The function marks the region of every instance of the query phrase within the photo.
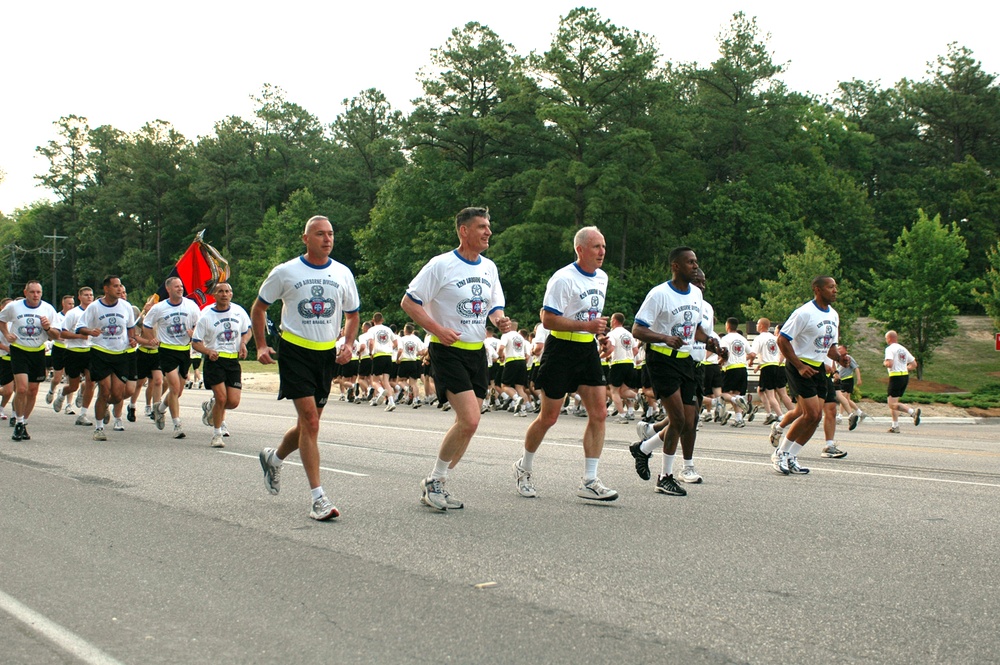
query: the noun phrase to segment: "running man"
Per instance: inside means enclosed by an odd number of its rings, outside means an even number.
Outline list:
[[[203,355],[205,365],[203,375],[205,383],[213,393],[212,398],[202,404],[202,423],[213,428],[213,435],[210,443],[212,447],[221,448],[225,446],[222,427],[227,410],[235,409],[239,406],[242,386],[240,361],[248,356],[246,344],[250,337],[250,319],[244,308],[232,302],[232,288],[227,282],[218,283],[212,293],[216,301],[214,305],[203,309],[197,322],[192,340],[192,348]]]
[[[455,225],[460,244],[455,250],[433,257],[419,272],[410,283],[400,305],[404,312],[430,335],[428,347],[438,401],[450,403],[456,419],[441,442],[431,475],[420,482],[422,503],[439,511],[461,509],[465,505],[444,489],[450,471],[458,464],[478,427],[481,416],[480,404],[487,394],[488,378],[486,355],[484,346],[486,321],[490,320],[504,333],[510,329],[511,322],[504,314],[504,296],[495,263],[480,254],[488,249],[491,232],[488,208],[468,207],[456,214]]]
[[[668,257],[672,274],[671,280],[654,287],[647,295],[636,315],[632,331],[634,338],[647,344],[647,365],[655,394],[667,413],[668,426],[645,440],[633,443],[629,448],[634,459],[636,472],[642,480],[650,480],[649,461],[655,448],[662,447],[662,464],[655,488],[655,492],[684,497],[688,493],[675,482],[673,469],[678,442],[682,448],[685,482],[696,484],[702,480],[694,469],[693,459],[698,411],[695,361],[692,355],[694,342],[704,342],[705,351],[716,354],[725,361],[728,352],[711,333],[713,324],[707,319],[702,292],[694,283],[699,280],[699,268],[696,253],[689,246],[672,249]]]
[[[55,397],[55,391],[59,388],[63,378],[67,351],[65,343],[61,337],[62,325],[66,314],[74,308],[75,300],[73,295],[64,295],[61,300],[62,308],[57,314],[51,326],[50,335],[53,339],[51,360],[53,372],[49,390],[45,397],[46,404],[52,404]]]
[[[45,343],[49,338],[49,330],[56,317],[56,311],[50,304],[42,300],[42,286],[38,280],[29,280],[24,287],[24,299],[9,302],[0,313],[0,331],[10,346],[11,367],[14,380],[14,410],[16,417],[12,441],[31,440],[26,428],[27,421],[33,410],[40,384],[47,379],[45,363]]]
[[[286,431],[278,448],[266,448],[259,453],[265,484],[271,494],[276,495],[280,489],[280,472],[283,461],[297,449],[311,490],[311,519],[322,521],[337,518],[340,514],[321,486],[318,436],[322,412],[328,401],[335,364],[346,364],[351,358],[351,350],[358,332],[360,302],[353,274],[346,266],[329,258],[335,242],[331,222],[325,216],[314,216],[307,221],[301,238],[305,246],[305,253],[274,268],[262,284],[250,315],[258,361],[265,365],[274,363],[275,350],[266,344],[266,316],[268,307],[278,300],[282,301],[278,367],[279,373],[279,399],[293,400],[297,416],[296,424]],[[335,349],[342,318],[345,322],[344,331],[345,343],[338,356]]]
[[[894,433],[900,433],[898,419],[899,413],[904,411],[912,418],[914,426],[919,426],[920,422],[921,410],[899,405],[899,400],[904,394],[908,384],[909,372],[917,369],[917,361],[905,347],[898,343],[898,335],[896,331],[890,330],[885,335],[886,347],[883,364],[887,369],[889,375],[888,394],[887,402],[891,412],[892,424],[887,432]]]
[[[596,226],[582,227],[574,237],[576,261],[556,271],[548,281],[543,299],[542,324],[549,331],[537,376],[537,385],[541,392],[541,410],[526,431],[522,457],[513,464],[516,489],[522,497],[536,498],[537,492],[532,482],[533,459],[549,429],[556,423],[567,394],[578,393],[587,414],[587,423],[583,434],[584,474],[576,496],[595,501],[615,501],[619,492],[605,486],[597,476],[598,466],[605,440],[607,381],[601,365],[601,351],[610,352],[606,338],[602,348],[595,343],[596,335],[603,335],[608,328],[609,317],[602,316],[608,285],[608,276],[601,268],[606,252],[605,238]]]
[[[95,301],[84,311],[75,332],[91,336],[90,365],[90,378],[99,389],[95,405],[95,430],[93,436],[94,441],[107,441],[104,426],[110,419],[110,410],[126,396],[127,384],[130,371],[130,358],[125,351],[136,344],[134,337],[135,316],[132,306],[126,301],[119,298],[121,283],[119,276],[111,275],[103,280],[103,297]]]
[[[835,392],[825,366],[828,359],[839,360],[839,315],[832,306],[837,297],[837,285],[834,277],[818,276],[812,280],[814,299],[797,308],[782,326],[778,341],[779,348],[786,361],[786,376],[797,396],[794,421],[787,425],[782,441],[772,455],[772,464],[776,472],[784,475],[809,473],[809,469],[798,463],[798,454],[813,435],[823,417],[824,405]],[[781,423],[789,417],[787,413]]]
[[[152,384],[153,414],[156,426],[161,431],[165,425],[165,413],[169,409],[173,425],[173,439],[185,438],[180,418],[179,399],[184,389],[191,362],[190,348],[192,331],[200,315],[200,309],[194,301],[184,297],[184,284],[178,276],[167,277],[164,283],[169,298],[154,305],[144,317],[143,330],[146,344],[158,348],[159,370],[153,372]],[[162,399],[163,383],[167,385],[167,396]]]

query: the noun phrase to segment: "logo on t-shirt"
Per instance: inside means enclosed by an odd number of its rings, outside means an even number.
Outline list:
[[[825,325],[825,334],[824,334],[814,339],[814,342],[817,348],[824,349],[829,349],[834,338],[832,325]]]
[[[225,342],[229,342],[234,341],[237,336],[236,331],[232,330],[232,326],[231,322],[227,321],[223,323],[223,330],[218,334],[218,338]]]
[[[483,287],[479,284],[473,284],[471,288],[472,298],[466,299],[459,302],[456,308],[457,313],[463,317],[481,317],[486,311],[489,303],[488,299],[482,297]]]
[[[298,313],[303,319],[320,318],[329,318],[333,315],[335,308],[335,304],[332,299],[323,297],[325,293],[323,287],[319,285],[314,285],[311,289],[311,298],[299,302],[298,307]]]
[[[693,312],[689,310],[683,313],[683,322],[674,325],[671,330],[671,335],[683,338],[686,342],[693,338],[696,325],[693,321]]]

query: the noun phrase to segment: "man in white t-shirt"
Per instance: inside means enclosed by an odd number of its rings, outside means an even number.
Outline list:
[[[488,249],[491,233],[489,212],[487,208],[469,207],[456,214],[455,226],[459,241],[458,249],[433,257],[411,281],[401,301],[401,308],[417,324],[430,333],[428,352],[431,360],[437,397],[442,403],[447,402],[455,413],[455,422],[442,439],[431,475],[420,482],[422,504],[440,511],[460,509],[465,505],[445,489],[449,474],[463,456],[480,422],[482,402],[488,391],[488,371],[484,345],[486,322],[491,319],[503,334],[510,329],[510,320],[504,314],[505,300],[495,263],[480,254]]]
[[[34,407],[40,383],[46,379],[45,354],[45,344],[49,339],[48,333],[57,312],[49,303],[42,300],[42,288],[39,280],[29,280],[24,287],[24,299],[9,302],[0,313],[0,331],[9,343],[15,393],[14,404],[16,419],[12,441],[30,440],[26,427],[27,420]]]
[[[275,496],[280,490],[280,470],[284,459],[297,449],[311,489],[311,518],[320,521],[336,518],[341,514],[324,492],[320,480],[320,457],[318,437],[321,416],[328,399],[336,363],[345,364],[351,359],[351,349],[358,331],[360,302],[353,274],[346,266],[329,258],[335,241],[331,223],[325,216],[314,216],[307,221],[301,238],[305,246],[305,253],[274,268],[262,284],[250,314],[258,361],[265,365],[274,363],[275,350],[266,344],[266,316],[268,307],[278,300],[282,300],[278,399],[291,399],[295,406],[297,418],[295,425],[286,431],[278,448],[265,448],[259,455],[266,487]],[[345,342],[339,354],[335,350],[343,319]]]
[[[890,329],[885,336],[886,347],[883,364],[887,369],[889,378],[887,402],[891,412],[892,424],[888,431],[892,433],[900,433],[898,419],[900,411],[904,411],[912,417],[914,426],[919,426],[921,410],[899,405],[899,400],[904,394],[908,384],[909,372],[917,369],[917,362],[914,356],[902,345],[898,343],[898,333]]]
[[[827,359],[838,360],[840,356],[838,343],[839,335],[839,315],[832,306],[837,296],[837,283],[831,276],[818,276],[812,280],[814,299],[797,308],[783,324],[778,340],[779,349],[786,360],[786,375],[797,396],[796,408],[782,419],[794,418],[783,431],[783,439],[772,455],[772,467],[782,475],[808,474],[810,470],[798,462],[798,454],[813,435],[823,416],[824,404],[828,401],[836,401],[833,383],[826,370]]]
[[[372,383],[375,387],[376,392],[371,401],[372,406],[378,405],[384,397],[386,401],[386,411],[394,411],[396,403],[390,383],[390,370],[396,345],[397,335],[385,324],[382,312],[376,312],[373,316],[372,325],[368,332],[369,336],[372,361]]]
[[[601,350],[607,350],[607,340],[599,349],[595,336],[605,334],[609,320],[603,313],[609,278],[601,268],[606,252],[605,238],[596,226],[582,227],[574,237],[575,261],[555,272],[549,280],[543,297],[542,324],[549,331],[536,379],[541,395],[541,410],[526,432],[522,456],[513,465],[516,489],[520,495],[530,498],[538,495],[532,482],[533,460],[547,433],[557,421],[567,394],[578,393],[588,416],[582,439],[584,473],[576,496],[591,501],[615,501],[619,492],[604,485],[596,474],[605,441],[607,381],[601,363]]]
[[[783,371],[779,364],[780,354],[775,335],[770,332],[770,320],[762,316],[757,322],[756,327],[758,334],[751,344],[751,349],[747,356],[748,360],[748,366],[752,368],[756,362],[759,369],[759,377],[758,392],[767,414],[764,421],[764,425],[768,425],[780,419],[782,412],[780,403],[775,392],[781,385],[780,375]]]

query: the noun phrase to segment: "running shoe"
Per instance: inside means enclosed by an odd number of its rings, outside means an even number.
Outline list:
[[[673,476],[674,475],[659,475],[654,491],[658,493],[662,493],[674,496],[686,496],[687,492],[677,484]]]
[[[447,504],[447,498],[444,491],[443,481],[431,478],[425,478],[421,483],[422,494],[420,500],[423,504],[440,511],[446,511],[448,507]]]
[[[719,424],[722,426],[726,425],[732,416],[732,412],[725,410],[722,415]]]
[[[80,414],[75,420],[75,425],[82,426],[93,426],[94,423],[84,414]]]
[[[520,459],[513,463],[513,468],[516,486],[518,492],[522,497],[533,498],[537,496],[537,492],[531,481],[531,473],[525,470],[521,464],[522,460]]]
[[[337,518],[341,515],[338,510],[332,503],[327,496],[324,494],[313,502],[311,511],[309,517],[318,521],[325,521]]]
[[[210,427],[213,426],[212,415],[214,407],[215,399],[213,396],[210,400],[204,401],[201,406],[203,414],[201,418],[203,425]]]
[[[11,437],[11,440],[16,441],[22,441],[22,434],[23,424],[12,421],[14,424],[14,430]]]
[[[725,416],[724,415],[726,411],[724,405],[720,399],[714,406],[714,422],[722,422]]]
[[[107,441],[107,436],[103,428],[95,429],[92,437],[94,441]]]
[[[54,391],[50,389],[46,394],[45,396],[45,400],[46,404],[52,404],[55,396]]]
[[[898,425],[893,425],[888,429],[888,433],[900,433],[900,429]]]
[[[859,422],[859,415],[856,413],[851,413],[848,418],[849,427],[849,431],[853,431],[857,426]]]
[[[26,428],[26,423],[20,423],[21,441],[26,441],[32,439],[28,432]]]
[[[656,434],[654,424],[641,420],[636,423],[636,431],[642,442],[647,440]]]
[[[799,464],[796,456],[786,455],[789,472],[794,475],[804,475],[810,473],[810,469]]]
[[[391,412],[395,410],[396,408],[396,402],[390,398],[390,400],[386,406],[384,410],[387,412]]]
[[[746,421],[744,420],[735,420],[730,426],[734,428],[742,428],[746,426]]]
[[[763,424],[766,426],[778,421],[779,417],[775,414],[769,412],[765,417]]]
[[[604,486],[598,478],[592,480],[583,482],[577,491],[577,496],[585,499],[599,501],[613,501],[617,499],[618,495],[617,491]]]
[[[839,449],[836,445],[830,445],[823,448],[821,453],[821,457],[827,458],[838,459],[846,457],[848,453]]]
[[[780,445],[783,432],[780,428],[780,421],[776,421],[771,424],[770,435],[769,437],[772,447],[776,448]]]
[[[224,439],[220,432],[219,434],[213,434],[211,441],[211,447],[218,448],[224,448],[225,446]]]
[[[180,424],[174,426],[173,431],[172,437],[175,439],[182,439],[186,436]]]
[[[120,432],[125,430],[124,424],[120,418],[116,418],[113,427],[113,431]]]
[[[747,422],[752,422],[761,407],[758,405],[752,405],[748,413],[746,418]]]
[[[693,466],[685,466],[678,476],[679,480],[685,483],[694,484],[699,484],[703,482],[703,478],[697,472]]]
[[[446,503],[448,510],[458,510],[464,508],[464,503],[456,498],[452,495],[445,489],[443,491],[445,498]]]
[[[708,422],[712,420],[713,416],[712,412],[707,409],[702,409],[700,416],[700,420],[703,422]]]
[[[62,409],[65,402],[65,397],[61,388],[60,389],[58,395],[55,396],[53,404],[53,408],[56,413],[59,413]]]
[[[647,481],[651,478],[649,467],[649,461],[653,455],[644,453],[641,448],[642,441],[637,441],[629,446],[629,450],[634,459],[635,470],[637,474],[642,480]]]
[[[921,409],[917,408],[914,412],[913,417],[913,422],[914,426],[919,426],[921,421]]]
[[[226,422],[223,422],[221,426],[222,435],[227,438],[230,437],[230,433],[227,426]]]
[[[83,391],[82,387],[76,392],[75,403],[75,408],[82,408],[83,398]]]
[[[276,450],[273,448],[265,448],[259,454],[259,459],[264,475],[265,486],[272,495],[277,495],[280,490],[280,477],[281,465],[274,465]]]
[[[771,457],[772,465],[775,471],[783,475],[789,475],[790,471],[787,459],[789,457],[784,453],[780,452],[779,450],[775,450]]]
[[[130,403],[131,404],[126,405],[126,418],[128,421],[133,423],[136,422],[136,409],[135,405]]]
[[[423,402],[420,397],[413,400],[412,408],[415,409],[420,408],[423,404]]]
[[[155,424],[158,430],[163,430],[165,427],[165,411],[160,411],[160,404],[159,402],[153,406],[152,411]]]

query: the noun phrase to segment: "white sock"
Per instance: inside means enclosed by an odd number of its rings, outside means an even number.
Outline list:
[[[827,440],[826,442],[826,446],[829,448],[831,448],[835,446],[835,441],[833,440]]]
[[[597,478],[597,470],[599,458],[585,458],[585,471],[584,482],[588,482]]]
[[[648,439],[642,442],[640,449],[643,453],[649,455],[658,448],[662,447],[663,443],[658,432]]]
[[[179,427],[181,425],[181,421],[180,418],[172,418],[172,422],[175,427]]]
[[[803,449],[803,445],[793,442],[788,452],[791,457],[797,457],[798,453]]]
[[[528,472],[532,472],[532,467],[533,459],[536,453],[529,452],[525,450],[523,453],[521,461],[521,465],[524,470]]]
[[[430,477],[435,480],[442,480],[446,478],[448,473],[448,467],[451,462],[438,458],[436,461],[435,466]]]
[[[662,458],[661,476],[669,476],[673,474],[673,467],[675,455],[668,455],[664,454]]]
[[[790,449],[795,444],[786,437],[784,437],[781,444],[779,448],[779,452],[785,454],[789,453]]]
[[[325,494],[321,486],[311,489],[311,496],[313,501],[318,499]]]
[[[213,434],[216,436],[221,436],[222,432],[221,427],[216,427],[214,428],[213,429]]]

